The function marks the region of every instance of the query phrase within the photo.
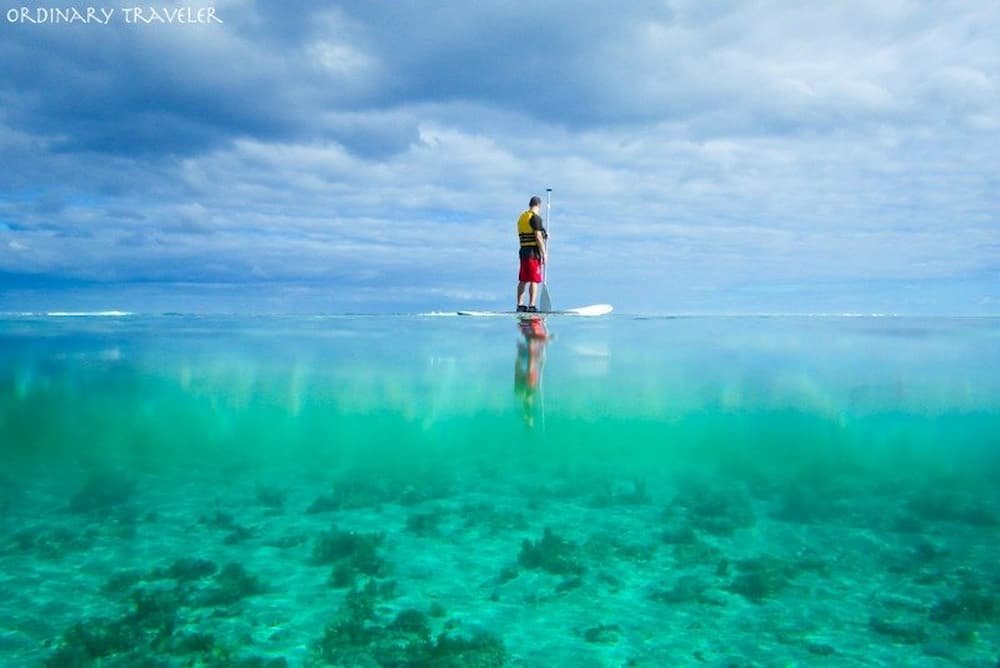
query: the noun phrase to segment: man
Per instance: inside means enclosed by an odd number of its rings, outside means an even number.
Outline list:
[[[527,426],[533,429],[536,410],[535,399],[540,388],[545,347],[549,338],[542,316],[535,316],[521,316],[518,325],[524,340],[518,342],[517,355],[515,363],[514,384],[515,393],[520,397],[522,404],[522,416]]]
[[[537,312],[536,302],[538,286],[542,281],[542,266],[546,261],[545,241],[548,236],[543,224],[543,220],[538,214],[541,204],[541,198],[533,195],[529,201],[529,208],[520,215],[517,222],[517,230],[520,246],[519,253],[520,263],[519,280],[517,290],[517,312]],[[529,304],[522,304],[526,286],[528,288]]]

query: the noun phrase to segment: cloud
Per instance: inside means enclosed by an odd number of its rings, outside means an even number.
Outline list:
[[[1000,270],[996,239],[1000,164],[1000,50],[991,38],[1000,26],[1000,10],[987,6],[900,2],[794,6],[781,3],[634,2],[612,10],[603,2],[423,4],[217,2],[222,26],[1,26],[0,149],[13,169],[0,171],[0,272],[94,282],[325,285],[397,295],[401,303],[471,294],[507,297],[514,254],[512,220],[530,195],[552,186],[553,271],[591,300],[655,303],[668,310],[682,288],[717,299],[735,285],[845,285],[853,281],[958,281],[977,305]]]

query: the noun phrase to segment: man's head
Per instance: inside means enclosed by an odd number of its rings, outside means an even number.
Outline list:
[[[529,201],[529,208],[533,208],[541,206],[541,198],[538,196],[532,196]]]

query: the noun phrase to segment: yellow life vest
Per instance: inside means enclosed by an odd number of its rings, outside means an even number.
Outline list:
[[[520,243],[520,247],[537,247],[538,245],[535,234],[536,230],[531,227],[531,219],[535,214],[529,210],[525,210],[519,217],[517,221],[517,231]]]

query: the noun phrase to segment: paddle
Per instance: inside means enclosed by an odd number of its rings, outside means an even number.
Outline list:
[[[545,242],[546,254],[546,264],[542,267],[543,273],[543,279],[541,287],[541,293],[539,305],[542,312],[553,311],[547,283],[548,276],[549,244],[547,238]],[[551,225],[551,188],[546,188],[547,199],[546,208],[546,230],[550,229]]]

